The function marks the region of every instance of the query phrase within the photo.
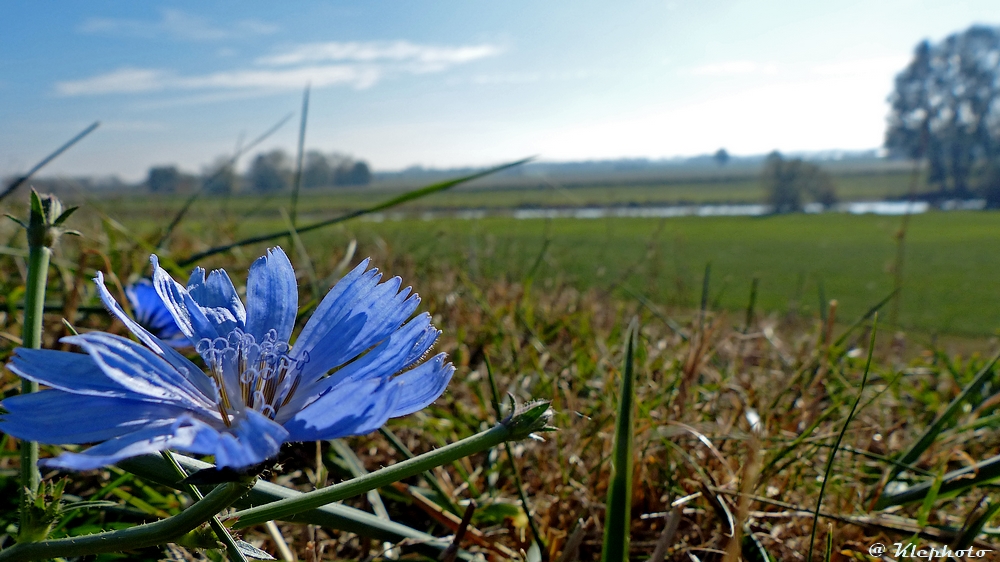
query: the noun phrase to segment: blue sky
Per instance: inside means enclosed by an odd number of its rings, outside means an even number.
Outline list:
[[[974,23],[1000,24],[1000,3],[994,1],[700,1],[530,1],[212,2],[0,2],[5,27],[0,43],[0,176],[20,173],[91,122],[99,119],[103,126],[45,170],[61,174],[116,174],[131,180],[142,178],[151,165],[174,163],[195,172],[299,108],[305,83],[313,85],[306,147],[352,154],[383,170],[418,164],[426,166],[484,165],[536,154],[547,160],[696,155],[724,147],[734,154],[831,149],[865,149],[880,146],[893,76],[906,65],[913,47],[923,38],[939,40]],[[297,134],[296,118],[260,147],[294,150]]]

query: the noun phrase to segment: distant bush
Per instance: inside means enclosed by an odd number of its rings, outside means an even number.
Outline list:
[[[806,201],[820,203],[826,208],[837,201],[832,177],[818,166],[799,159],[785,159],[777,152],[773,152],[766,159],[761,179],[767,194],[767,202],[772,205],[776,213],[785,213],[801,211]]]
[[[318,151],[311,151],[306,154],[302,178],[302,188],[313,188],[335,186],[356,186],[367,185],[371,183],[372,175],[368,164],[363,161],[357,161],[347,156],[335,153],[325,155]]]
[[[192,190],[196,184],[196,180],[195,176],[181,172],[177,167],[173,165],[167,166],[154,166],[149,170],[146,182],[147,187],[153,192],[160,193],[170,193],[187,192]]]

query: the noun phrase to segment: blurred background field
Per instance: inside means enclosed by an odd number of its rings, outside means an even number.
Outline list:
[[[303,234],[303,241],[312,253],[356,238],[363,248],[383,245],[430,267],[464,267],[475,278],[519,280],[533,269],[539,282],[571,285],[577,289],[635,290],[658,303],[684,310],[698,304],[704,268],[711,263],[713,275],[712,305],[733,311],[746,308],[752,279],[759,278],[758,307],[769,312],[816,315],[821,299],[838,299],[842,322],[851,322],[903,283],[904,289],[895,308],[894,327],[927,336],[954,335],[983,339],[996,334],[1000,319],[1000,303],[992,299],[992,282],[1000,272],[999,219],[994,212],[953,211],[904,216],[855,215],[843,213],[760,217],[598,218],[515,219],[512,211],[539,208],[624,207],[696,204],[748,204],[761,202],[764,188],[760,178],[743,175],[732,181],[706,180],[696,183],[562,187],[551,182],[532,186],[512,186],[501,177],[462,186],[329,230]],[[288,227],[280,212],[290,208],[288,194],[205,196],[190,211],[184,231],[204,239],[190,248],[191,252]],[[155,194],[139,197],[120,192],[84,198],[65,181],[60,190],[68,200],[80,202],[138,232],[154,230],[179,210],[188,196]],[[401,192],[401,186],[375,186],[303,191],[298,218],[305,224],[367,207]],[[839,194],[852,193],[855,201],[878,201],[910,195],[913,174],[898,170],[884,173],[852,173],[834,176]],[[905,230],[905,257],[896,279],[899,233]],[[215,236],[218,225],[226,225],[223,237]],[[427,220],[427,211],[441,213]],[[463,216],[461,210],[482,212]]]

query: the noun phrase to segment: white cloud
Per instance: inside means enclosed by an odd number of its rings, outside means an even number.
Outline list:
[[[273,34],[279,30],[278,26],[256,20],[241,20],[229,26],[214,25],[203,18],[174,9],[162,9],[159,20],[154,21],[133,19],[94,17],[84,20],[76,29],[83,33],[113,35],[143,38],[151,38],[166,36],[176,39],[191,41],[211,41]]]
[[[259,58],[256,62],[263,65],[280,66],[321,62],[380,62],[384,61],[413,63],[436,69],[457,65],[501,54],[503,49],[495,45],[487,44],[456,46],[441,46],[416,44],[406,41],[392,42],[327,42],[302,44],[278,54]]]
[[[136,93],[162,90],[165,82],[169,77],[165,71],[152,69],[122,68],[112,72],[81,80],[58,82],[56,86],[56,93],[65,96],[90,95],[116,93]]]
[[[267,69],[240,70],[214,73],[197,76],[181,76],[165,70],[127,68],[81,80],[60,82],[56,84],[56,92],[63,96],[140,93],[176,90],[250,90],[267,91],[300,89],[309,82],[315,87],[346,85],[361,89],[369,87],[376,83],[381,75],[381,71],[374,67],[358,65],[318,65],[279,70]]]
[[[778,65],[772,62],[766,63],[759,63],[751,61],[741,60],[709,64],[697,67],[690,70],[691,74],[702,76],[738,76],[756,74],[775,75],[778,71]]]
[[[498,54],[502,49],[491,45],[479,45],[448,47],[420,45],[404,41],[383,43],[329,43],[302,45],[282,54],[257,60],[258,67],[231,70],[199,75],[182,75],[163,69],[124,68],[87,78],[57,82],[54,89],[58,95],[67,96],[122,94],[184,90],[214,92],[240,90],[262,93],[285,90],[299,90],[308,83],[314,87],[345,86],[361,89],[369,88],[387,75],[436,73],[445,71],[455,66]]]

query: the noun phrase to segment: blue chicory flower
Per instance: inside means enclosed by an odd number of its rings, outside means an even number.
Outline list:
[[[191,343],[179,327],[150,280],[144,278],[125,287],[125,294],[131,307],[135,321],[141,326],[172,347],[189,347]]]
[[[19,438],[53,444],[100,443],[80,453],[67,453],[41,461],[46,466],[80,470],[102,467],[133,456],[169,449],[214,456],[217,467],[245,468],[275,457],[283,443],[329,439],[372,432],[391,418],[407,415],[427,406],[443,393],[455,369],[442,353],[420,364],[439,334],[426,312],[409,320],[420,300],[395,277],[381,283],[381,275],[364,260],[326,295],[291,346],[290,340],[298,309],[296,279],[289,260],[280,248],[273,248],[249,268],[245,307],[226,272],[195,269],[186,287],[174,281],[151,256],[154,269],[153,286],[182,333],[188,338],[208,367],[204,371],[128,316],[108,292],[99,272],[96,280],[102,301],[112,314],[124,323],[142,344],[108,333],[92,332],[61,339],[82,348],[86,354],[49,350],[18,349],[8,368],[23,377],[52,387],[35,393],[11,397],[0,403],[7,411],[0,420],[1,431]]]

